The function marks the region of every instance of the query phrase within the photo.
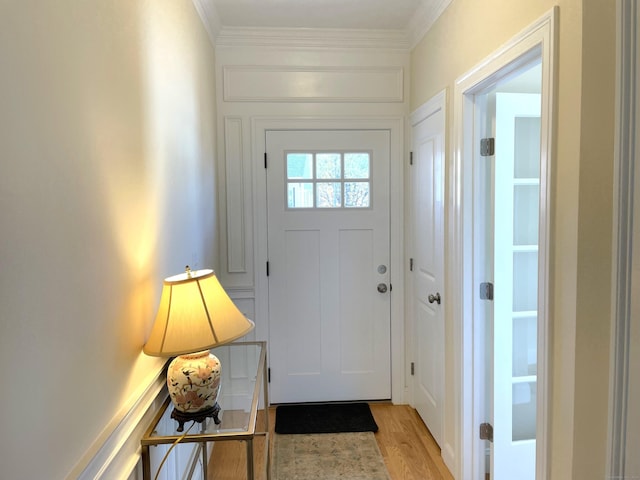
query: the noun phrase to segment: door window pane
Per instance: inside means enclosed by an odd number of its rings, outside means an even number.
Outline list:
[[[370,155],[367,153],[345,153],[344,158],[344,169],[345,171],[344,178],[349,179],[369,179],[370,175]]]
[[[533,316],[527,317],[517,317],[513,318],[513,328],[512,332],[513,340],[512,346],[513,370],[513,377],[520,377],[533,375],[537,375],[537,317]]]
[[[539,185],[514,185],[514,207],[513,211],[514,219],[514,245],[538,245],[538,227],[539,221],[538,217],[539,205]]]
[[[345,207],[350,208],[358,207],[363,208],[369,207],[369,182],[345,182]]]
[[[317,208],[336,208],[341,207],[341,183],[337,182],[332,183],[318,182],[316,188],[317,193],[316,204]]]
[[[512,441],[531,440],[536,438],[536,381],[528,382],[514,383],[512,389]]]
[[[540,117],[516,117],[514,128],[514,178],[539,178],[540,164]]]
[[[515,252],[513,255],[513,312],[533,311],[537,311],[537,299],[538,267],[537,263],[538,257],[537,252]]]
[[[341,155],[338,153],[318,153],[316,156],[316,177],[319,179],[341,179]]]
[[[287,204],[288,208],[313,208],[313,183],[307,182],[288,182],[287,187]]]
[[[312,171],[313,161],[313,155],[306,153],[289,153],[287,156],[287,179],[312,179],[313,169]]]

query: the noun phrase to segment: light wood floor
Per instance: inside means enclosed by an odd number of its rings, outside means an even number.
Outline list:
[[[414,409],[405,405],[394,405],[383,403],[371,403],[371,409],[379,429],[375,436],[392,480],[454,480],[442,460],[439,447]],[[217,442],[209,466],[208,480],[237,480],[246,479],[245,442]],[[256,458],[263,458],[264,450],[263,438],[254,441]],[[275,423],[275,406],[269,410],[271,438],[273,443],[273,430]],[[264,473],[256,471],[256,479],[264,480]],[[320,475],[317,480],[322,480]]]

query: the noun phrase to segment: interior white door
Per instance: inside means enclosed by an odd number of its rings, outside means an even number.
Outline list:
[[[494,229],[494,279],[495,285],[493,339],[493,433],[492,480],[534,480],[536,468],[536,424],[538,244],[540,167],[540,116],[541,98],[539,94],[508,93],[496,93],[495,98]]]
[[[415,407],[438,444],[441,444],[443,424],[444,366],[444,314],[443,310],[444,282],[444,170],[443,166],[444,150],[444,111],[441,107],[414,124],[412,130],[412,145],[413,157],[411,171],[412,180],[413,268],[413,294],[412,298],[415,327],[414,350],[416,359],[414,373],[414,401]]]
[[[266,136],[267,154],[268,230],[270,391],[272,403],[387,399],[391,398],[390,357],[390,287],[389,174],[390,137],[389,131],[267,131]]]

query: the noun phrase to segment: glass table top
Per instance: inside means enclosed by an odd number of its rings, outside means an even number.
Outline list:
[[[182,442],[202,441],[205,436],[207,440],[240,439],[254,435],[258,408],[264,409],[264,405],[259,405],[264,386],[264,374],[266,359],[266,342],[244,342],[230,344],[210,350],[220,361],[222,369],[221,376],[221,386],[218,394],[217,401],[221,409],[218,416],[221,423],[216,425],[213,418],[208,418],[202,423],[190,421],[184,423],[184,432],[178,432],[178,422],[171,417],[173,406],[168,398],[142,439],[143,444],[171,443],[188,431]]]

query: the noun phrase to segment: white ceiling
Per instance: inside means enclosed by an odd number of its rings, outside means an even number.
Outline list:
[[[413,17],[421,13],[424,9],[440,7],[441,1],[425,0],[212,0],[222,27],[317,28],[361,29],[380,30],[408,30]]]

